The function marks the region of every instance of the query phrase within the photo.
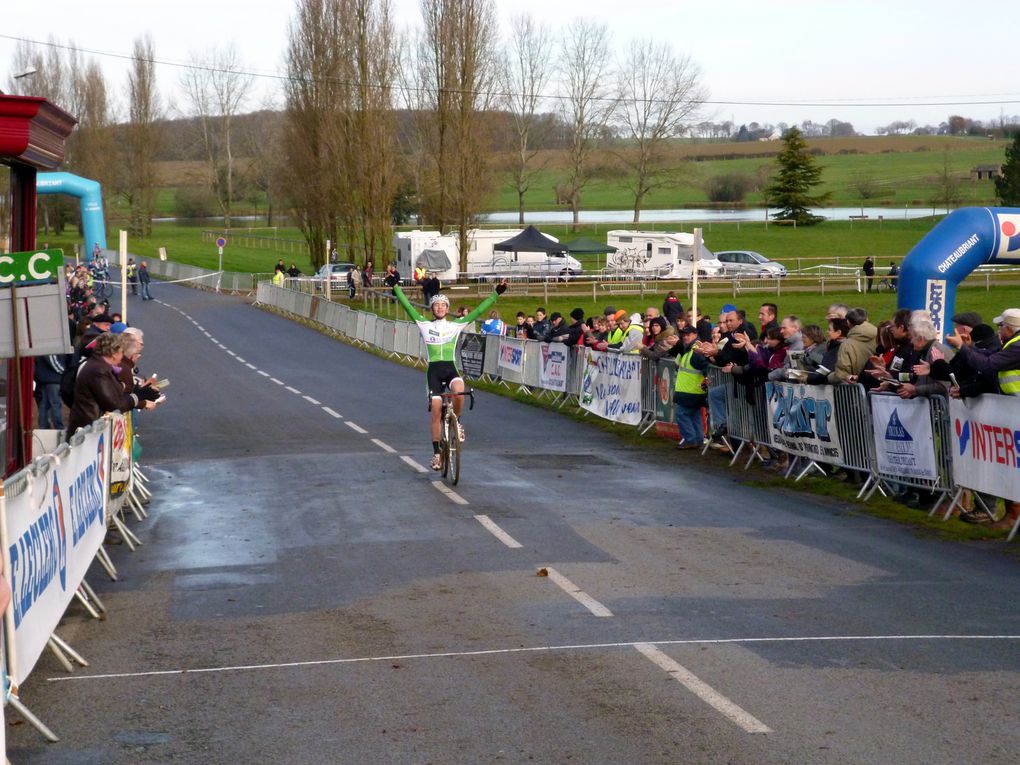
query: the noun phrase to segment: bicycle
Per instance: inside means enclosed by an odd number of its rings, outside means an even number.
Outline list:
[[[469,410],[473,410],[474,400],[472,390],[468,389],[460,393],[445,391],[441,394],[442,404],[440,443],[441,469],[442,476],[449,479],[452,485],[456,486],[459,483],[462,445],[459,435],[459,420],[452,405],[452,401],[455,396],[467,396],[469,400]]]
[[[113,289],[109,271],[105,269],[93,269],[91,273],[93,280],[93,293],[97,299],[102,300],[112,297]]]

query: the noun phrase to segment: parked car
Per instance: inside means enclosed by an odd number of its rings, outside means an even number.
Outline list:
[[[722,263],[724,276],[733,277],[783,278],[787,275],[787,268],[779,263],[770,260],[759,253],[752,251],[724,251],[715,253],[716,258]]]
[[[315,281],[324,282],[327,273],[331,273],[331,285],[339,284],[346,285],[347,276],[347,272],[355,267],[355,263],[345,262],[340,262],[323,265],[311,278]]]

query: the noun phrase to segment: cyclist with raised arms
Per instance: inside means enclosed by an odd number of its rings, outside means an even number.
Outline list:
[[[432,320],[418,313],[397,284],[393,288],[394,294],[405,311],[418,327],[428,352],[427,383],[430,397],[431,431],[433,454],[431,466],[434,471],[442,468],[440,451],[441,411],[442,394],[447,386],[453,393],[463,393],[464,382],[455,362],[457,339],[466,327],[491,307],[508,286],[504,278],[496,287],[494,292],[465,317],[448,318],[450,303],[445,295],[439,294],[432,297],[429,304],[432,314]],[[459,417],[463,406],[463,397],[457,395],[453,400],[454,411]],[[462,425],[458,435],[461,442],[466,438]]]

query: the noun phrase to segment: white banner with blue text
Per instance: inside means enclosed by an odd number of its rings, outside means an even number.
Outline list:
[[[636,355],[594,351],[588,348],[585,360],[580,399],[581,407],[603,418],[636,426],[641,420],[641,357]]]
[[[930,480],[936,480],[938,476],[929,401],[925,398],[902,399],[895,395],[872,394],[870,398],[872,411],[873,429],[878,471],[882,474]]]
[[[501,337],[499,345],[498,363],[498,367],[504,370],[522,375],[524,370],[524,357],[525,341],[507,337]]]
[[[110,428],[108,419],[97,422],[74,437],[75,444],[57,460],[51,457],[41,459],[5,481],[5,554],[12,594],[11,605],[6,614],[9,635],[13,632],[13,649],[8,652],[8,670],[15,684],[22,684],[30,673],[83,579],[105,538],[109,490]]]
[[[786,383],[770,382],[765,385],[772,445],[787,452],[818,462],[833,464],[843,464],[843,455],[838,435],[832,387]]]
[[[1014,501],[1020,501],[1020,397],[986,394],[974,398],[950,400],[950,411],[953,448],[952,453],[954,483],[958,485]]]

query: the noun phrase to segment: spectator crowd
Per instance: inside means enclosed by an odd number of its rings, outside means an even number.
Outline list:
[[[707,445],[729,452],[726,397],[738,388],[709,384],[709,368],[734,378],[745,392],[774,380],[820,385],[860,384],[869,391],[882,391],[907,399],[921,397],[968,398],[988,392],[1020,397],[1020,309],[1009,307],[987,324],[979,314],[969,310],[952,316],[954,332],[942,341],[927,311],[900,309],[889,317],[874,322],[866,310],[836,302],[828,307],[824,322],[806,323],[794,314],[781,315],[776,303],[761,303],[754,321],[735,304],[724,304],[717,317],[685,311],[675,292],[668,293],[661,307],[649,306],[643,313],[632,313],[609,306],[599,315],[586,317],[582,308],[574,308],[567,317],[539,306],[533,314],[518,312],[512,325],[504,322],[495,310],[482,325],[480,332],[645,356],[652,359],[673,358],[677,365],[674,401],[681,450],[702,449]],[[982,496],[979,504],[967,492],[961,519],[1009,531],[1020,516],[1020,503],[1004,501],[1004,514],[987,513],[981,505],[997,508],[996,498]],[[895,498],[917,508],[933,499],[929,493],[901,484]],[[765,460],[767,468],[780,472],[790,467],[787,453],[770,450]],[[851,481],[864,480],[852,471],[836,471],[836,478]]]

